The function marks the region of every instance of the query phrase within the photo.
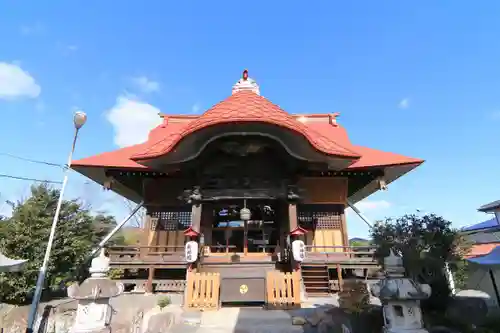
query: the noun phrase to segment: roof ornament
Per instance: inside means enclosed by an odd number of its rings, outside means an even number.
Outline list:
[[[260,91],[259,87],[255,81],[248,76],[248,71],[246,68],[243,72],[242,77],[233,87],[232,90],[232,94],[234,94],[241,91],[250,91],[258,95],[260,95]]]

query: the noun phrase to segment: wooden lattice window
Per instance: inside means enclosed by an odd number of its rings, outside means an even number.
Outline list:
[[[191,209],[185,208],[175,209],[167,209],[159,211],[151,212],[151,217],[158,219],[156,230],[173,231],[185,230],[191,226],[192,216]]]
[[[298,222],[301,227],[308,230],[321,229],[341,229],[342,223],[343,205],[316,205],[312,204],[310,205],[304,204],[306,205],[299,205],[297,210],[298,216]]]

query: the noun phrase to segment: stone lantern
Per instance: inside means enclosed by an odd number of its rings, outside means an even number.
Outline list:
[[[420,300],[429,298],[431,294],[431,289],[429,285],[425,284],[420,284],[405,276],[405,271],[401,257],[395,255],[391,249],[389,256],[384,259],[385,278],[381,280],[376,284],[372,286],[371,291],[373,295],[381,300],[383,306],[384,324],[384,333],[427,333],[428,331],[424,329],[420,304]]]
[[[109,332],[109,326],[111,321],[112,309],[109,303],[110,299],[123,293],[124,287],[122,283],[118,283],[108,278],[106,274],[109,270],[109,258],[105,257],[104,249],[102,249],[100,255],[92,260],[90,269],[91,277],[87,279],[80,285],[74,284],[68,288],[68,296],[78,301],[77,313],[74,324],[70,331],[72,333],[86,333]]]

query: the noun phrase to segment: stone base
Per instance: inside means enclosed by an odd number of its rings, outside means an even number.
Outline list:
[[[146,293],[146,289],[142,287],[136,285],[132,291],[130,292],[133,293]]]
[[[300,299],[301,303],[303,303],[307,302],[308,298],[307,291],[306,293],[304,282],[302,278],[300,280]]]
[[[72,329],[68,332],[71,333],[111,333],[111,328],[109,327],[105,327],[107,328],[104,328],[96,330],[74,330]]]
[[[182,322],[182,309],[178,306],[174,305],[170,305],[162,309],[156,307],[145,313],[143,318],[142,327],[142,332],[149,333],[164,333],[168,332],[173,325],[178,324]]]

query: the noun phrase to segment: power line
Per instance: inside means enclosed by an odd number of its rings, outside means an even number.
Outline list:
[[[60,168],[64,168],[64,166],[60,164],[50,162],[31,159],[19,156],[7,153],[0,153],[0,155],[5,156],[16,159],[28,162],[37,164],[41,164],[49,166],[59,167]]]
[[[19,180],[30,181],[47,183],[56,184],[62,184],[62,182],[60,181],[44,180],[40,179],[23,177],[15,176],[4,174],[0,174],[0,178],[6,178]]]

